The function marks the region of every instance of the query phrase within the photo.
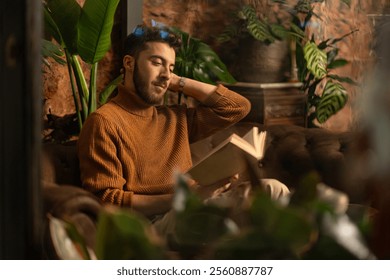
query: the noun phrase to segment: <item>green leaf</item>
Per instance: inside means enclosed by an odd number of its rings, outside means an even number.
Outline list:
[[[48,0],[47,3],[48,12],[58,28],[62,38],[63,42],[59,42],[61,44],[63,43],[68,50],[71,54],[77,54],[77,25],[79,17],[81,12],[81,8],[79,4],[74,0]],[[57,41],[56,35],[52,34]]]
[[[88,115],[95,111],[97,107],[97,95],[96,86],[97,82],[96,80],[97,78],[98,62],[95,62],[92,66],[90,72],[89,94],[88,107]]]
[[[103,90],[100,94],[99,99],[99,104],[102,105],[106,103],[108,99],[111,94],[123,80],[123,75],[119,75],[119,76],[109,83]]]
[[[258,234],[259,240],[263,237],[271,241],[275,247],[280,246],[288,248],[292,251],[298,253],[310,242],[312,233],[317,228],[312,225],[311,217],[299,208],[291,207],[288,208],[282,207],[273,201],[265,194],[260,194],[255,196],[251,207],[251,211],[253,226]]]
[[[50,215],[48,217],[50,234],[53,246],[59,258],[66,260],[88,259],[92,259],[91,253],[86,243],[84,238],[79,232],[73,223],[54,217]]]
[[[219,81],[230,83],[234,83],[235,80],[217,54],[213,51],[211,47],[198,39],[191,37],[188,33],[184,32],[177,28],[170,28],[182,37],[182,45],[177,53],[174,71],[177,75],[195,79],[204,82],[214,84]]]
[[[102,59],[111,46],[111,33],[114,21],[114,15],[120,0],[86,0],[82,10],[78,26],[79,39],[78,40],[78,51],[83,60],[91,64],[94,64]]]
[[[306,34],[305,33],[299,26],[294,23],[291,23],[290,27],[291,31],[291,33],[293,36],[293,37],[297,38],[302,39],[306,38]]]
[[[348,99],[348,96],[344,87],[339,83],[335,83],[331,81],[327,81],[319,104],[316,109],[316,117],[319,123],[324,123],[328,118],[336,113],[344,107]]]
[[[342,77],[337,75],[331,74],[329,74],[328,77],[332,79],[336,80],[340,82],[347,83],[352,85],[359,86],[359,83],[358,83],[352,79],[348,77]]]
[[[337,60],[333,60],[329,65],[328,63],[328,69],[333,69],[341,67],[347,65],[349,62],[347,60],[343,59],[335,59]]]
[[[57,45],[50,41],[42,39],[42,47],[41,52],[43,57],[49,57],[53,58],[56,62],[62,65],[66,65],[66,61],[62,58],[64,57],[64,53],[60,46]]]
[[[56,23],[52,17],[47,5],[43,5],[44,23],[44,27],[46,32],[52,36],[57,42],[59,44],[63,47],[65,46],[61,33]]]
[[[89,90],[88,85],[86,80],[80,63],[79,58],[77,55],[68,55],[66,60],[70,61],[70,63],[72,67],[74,78],[76,82],[79,96],[82,108],[82,122],[84,122],[88,116],[89,114],[88,106],[89,100]]]
[[[135,259],[139,260],[152,259],[160,259],[164,257],[162,247],[158,239],[150,229],[150,224],[142,217],[132,212],[117,208],[110,208],[101,212],[98,219],[96,238],[96,254],[98,259],[111,260],[126,260]]]
[[[279,40],[285,39],[287,36],[291,34],[292,33],[283,26],[279,24],[271,24],[270,26],[270,30],[273,36],[274,36]]]
[[[219,43],[223,43],[227,42],[231,40],[239,35],[239,26],[236,24],[231,24],[227,26],[226,26],[223,32],[219,35],[216,38]]]
[[[173,199],[172,208],[175,221],[174,230],[170,237],[170,242],[174,249],[182,254],[182,257],[187,258],[196,255],[201,249],[215,241],[221,236],[229,231],[229,227],[226,222],[228,212],[227,209],[210,204],[210,205],[205,204],[199,196],[191,191],[189,187],[187,178],[180,173],[176,179],[174,198]]]
[[[304,57],[307,63],[307,67],[310,71],[316,78],[320,79],[325,77],[327,73],[327,56],[325,52],[319,49],[315,43],[313,42],[307,42],[305,46],[304,47]]]

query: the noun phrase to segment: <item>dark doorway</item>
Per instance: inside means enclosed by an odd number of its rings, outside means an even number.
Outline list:
[[[34,259],[39,258],[39,242],[41,218],[40,168],[41,94],[40,52],[41,36],[41,1],[21,0],[2,0],[0,4],[0,259]]]

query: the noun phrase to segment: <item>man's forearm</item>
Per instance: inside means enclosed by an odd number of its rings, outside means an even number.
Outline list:
[[[148,217],[165,213],[171,209],[172,203],[173,194],[150,195],[136,194],[132,194],[132,203],[131,208],[138,212],[139,212]]]
[[[209,84],[199,81],[187,78],[180,77],[176,75],[172,78],[171,83],[171,89],[178,91],[180,88],[186,96],[188,96],[192,97],[200,102],[204,102],[211,95],[215,92],[217,87],[214,85]],[[185,85],[180,86],[180,80],[181,78],[184,84]]]

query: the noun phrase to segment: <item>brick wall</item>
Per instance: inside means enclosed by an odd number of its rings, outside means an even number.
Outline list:
[[[230,14],[243,4],[251,3],[257,6],[259,13],[266,14],[271,18],[276,14],[281,12],[280,8],[269,5],[270,0],[155,0],[144,0],[143,11],[143,18],[145,23],[149,24],[153,19],[171,26],[176,26],[209,44],[224,58],[226,54],[233,54],[228,48],[217,44],[215,38],[231,20]],[[340,43],[340,55],[348,59],[351,63],[342,70],[343,74],[351,77],[361,82],[373,58],[370,52],[373,34],[372,24],[378,21],[378,14],[382,14],[384,5],[389,4],[390,0],[358,0],[350,1],[350,6],[343,4],[341,0],[326,0],[324,4],[319,4],[316,11],[321,17],[314,31],[319,38],[337,37],[354,29],[360,30]],[[62,115],[70,113],[74,111],[66,68],[53,64],[53,69],[46,69],[43,79],[44,95],[44,115],[50,109],[53,114]],[[331,118],[324,126],[334,130],[346,130],[353,126],[355,118],[353,107],[353,101],[360,92],[359,88],[350,88],[350,101],[343,111]],[[113,77],[119,63],[115,52],[110,52],[100,65],[99,89],[101,88]],[[116,28],[120,28],[119,22]]]

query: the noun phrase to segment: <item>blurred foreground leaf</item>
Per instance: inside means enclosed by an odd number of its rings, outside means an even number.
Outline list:
[[[99,217],[97,231],[96,254],[99,259],[104,259],[108,260],[113,259],[120,259],[124,260],[131,259],[139,259],[143,260],[150,259],[164,259],[163,247],[160,241],[151,229],[150,224],[145,219],[134,213],[120,209],[112,208],[104,210]]]

